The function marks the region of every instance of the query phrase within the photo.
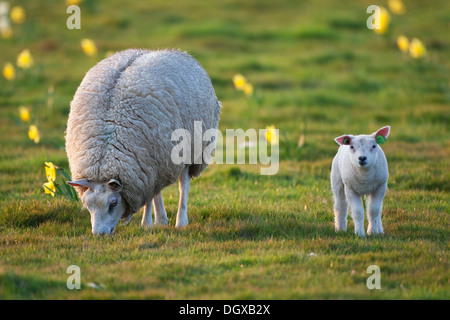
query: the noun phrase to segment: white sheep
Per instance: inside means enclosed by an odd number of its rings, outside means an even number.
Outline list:
[[[331,185],[334,196],[334,204],[335,226],[336,231],[346,231],[347,225],[348,203],[350,206],[355,227],[355,233],[361,237],[365,237],[364,228],[364,208],[361,201],[361,196],[368,195],[368,201],[367,205],[368,209],[367,213],[369,222],[367,231],[368,235],[383,234],[383,229],[381,220],[382,210],[382,203],[387,189],[388,171],[388,166],[386,158],[379,144],[384,143],[388,136],[391,128],[388,126],[382,128],[370,135],[344,135],[334,139],[340,146],[337,154],[333,159],[331,171]]]
[[[177,50],[162,50],[154,51],[130,49],[115,54],[101,61],[89,70],[77,90],[71,105],[66,134],[66,148],[73,181],[67,183],[75,186],[83,203],[90,210],[93,234],[112,234],[121,218],[128,222],[133,214],[145,205],[141,226],[152,226],[152,199],[155,209],[155,223],[165,225],[168,221],[161,192],[165,187],[179,180],[180,197],[176,223],[177,228],[188,224],[187,205],[190,179],[199,176],[209,163],[202,154],[199,161],[198,154],[192,153],[191,161],[175,164],[170,155],[177,142],[172,140],[172,133],[178,129],[184,129],[194,137],[194,122],[200,123],[202,130],[217,129],[220,109],[210,78],[200,64],[188,54]],[[201,141],[204,149],[215,141]],[[190,143],[194,151],[194,138]]]

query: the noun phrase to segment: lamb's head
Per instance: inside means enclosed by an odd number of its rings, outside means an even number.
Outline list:
[[[360,135],[356,136],[350,135],[345,135],[335,138],[335,141],[340,145],[344,145],[349,146],[350,155],[351,163],[355,166],[362,168],[370,168],[376,161],[379,151],[380,147],[377,145],[384,143],[388,136],[390,131],[390,127],[386,126],[373,133],[370,135]]]
[[[67,183],[73,186],[84,188],[85,191],[82,196],[82,201],[89,211],[91,215],[92,234],[96,235],[100,234],[113,235],[116,226],[127,210],[127,204],[121,193],[123,188],[121,183],[117,179],[112,179],[106,183],[96,183],[85,179],[74,181],[68,181]]]

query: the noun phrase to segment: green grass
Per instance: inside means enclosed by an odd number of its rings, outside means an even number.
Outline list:
[[[328,0],[313,1],[229,0],[211,3],[204,1],[118,1],[98,2],[86,0],[82,4],[82,30],[68,30],[65,25],[68,16],[62,1],[10,1],[25,6],[28,20],[22,25],[14,25],[14,38],[1,40],[0,66],[9,61],[15,63],[16,56],[24,48],[30,49],[36,64],[29,70],[16,70],[16,80],[9,82],[0,78],[0,299],[106,299],[110,298],[203,299],[449,299],[449,180],[450,135],[449,41],[445,31],[448,26],[450,7],[449,1],[406,1],[406,15],[392,16],[388,34],[380,36],[365,28],[367,1],[346,1],[344,5]],[[170,226],[144,230],[139,225],[142,211],[136,214],[129,226],[118,227],[113,238],[91,236],[89,213],[78,204],[45,195],[41,186],[46,180],[43,162],[50,161],[68,169],[64,145],[64,133],[71,99],[86,71],[101,59],[108,50],[120,50],[131,47],[160,48],[180,48],[191,53],[208,71],[223,106],[219,127],[224,133],[226,128],[258,129],[274,124],[280,131],[280,170],[275,176],[261,176],[257,165],[212,165],[192,183],[189,201],[189,226],[181,230],[174,228],[178,197],[177,185],[163,191]],[[329,173],[332,159],[338,148],[332,138],[347,133],[369,133],[389,123],[392,134],[383,146],[390,168],[389,189],[385,198],[383,214],[384,236],[355,238],[351,218],[348,233],[334,233]],[[400,34],[421,39],[430,53],[423,61],[413,61],[395,47],[395,39]],[[27,138],[27,126],[18,118],[18,108],[22,104],[32,107],[33,121],[41,130],[41,142],[37,145]],[[255,87],[255,98],[248,98],[233,88],[232,76],[242,72]],[[366,288],[367,267],[377,264],[381,270],[381,291]],[[81,290],[67,290],[68,265],[78,265],[81,270]],[[100,54],[93,58],[83,55],[79,43],[83,37],[91,38],[98,44]],[[54,86],[54,107],[47,108],[47,89]],[[303,133],[305,145],[298,150],[297,143]],[[88,283],[104,284],[105,288],[89,288]]]

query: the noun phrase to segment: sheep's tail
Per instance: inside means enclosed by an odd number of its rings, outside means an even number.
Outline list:
[[[193,164],[189,166],[189,175],[191,179],[195,178],[200,176],[203,171],[205,170],[208,165],[208,163],[207,163],[203,160],[203,164]],[[219,116],[222,106],[221,102],[217,100],[217,104],[215,112],[214,127],[218,129]]]

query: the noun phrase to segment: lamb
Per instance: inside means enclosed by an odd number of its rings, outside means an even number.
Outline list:
[[[167,225],[168,221],[161,192],[167,186],[179,181],[180,198],[175,227],[182,227],[188,224],[187,205],[191,178],[197,177],[207,168],[209,161],[202,153],[199,161],[198,154],[192,153],[191,161],[173,163],[171,156],[172,150],[176,144],[171,135],[177,129],[183,128],[192,135],[195,122],[200,123],[202,130],[217,129],[221,105],[216,96],[210,79],[203,67],[190,55],[178,50],[151,50],[129,49],[115,54],[101,61],[88,71],[76,92],[71,105],[66,134],[66,149],[73,181],[67,182],[75,187],[84,205],[91,214],[92,234],[112,234],[121,219],[128,223],[135,212],[145,205],[141,225],[145,227],[152,227],[152,203],[155,211],[155,224]],[[202,141],[202,149],[214,150],[215,140]],[[193,151],[194,138],[191,143]]]
[[[368,195],[368,211],[367,213],[369,222],[367,232],[370,235],[383,234],[383,229],[381,220],[383,199],[387,190],[388,172],[388,166],[386,158],[379,144],[384,143],[388,136],[390,131],[390,127],[386,126],[369,135],[344,135],[334,139],[340,146],[337,154],[333,159],[331,171],[331,185],[334,196],[334,204],[335,226],[336,231],[346,231],[347,227],[347,223],[348,203],[350,206],[355,227],[355,233],[361,237],[365,237],[364,228],[364,210],[361,200],[361,196]]]

